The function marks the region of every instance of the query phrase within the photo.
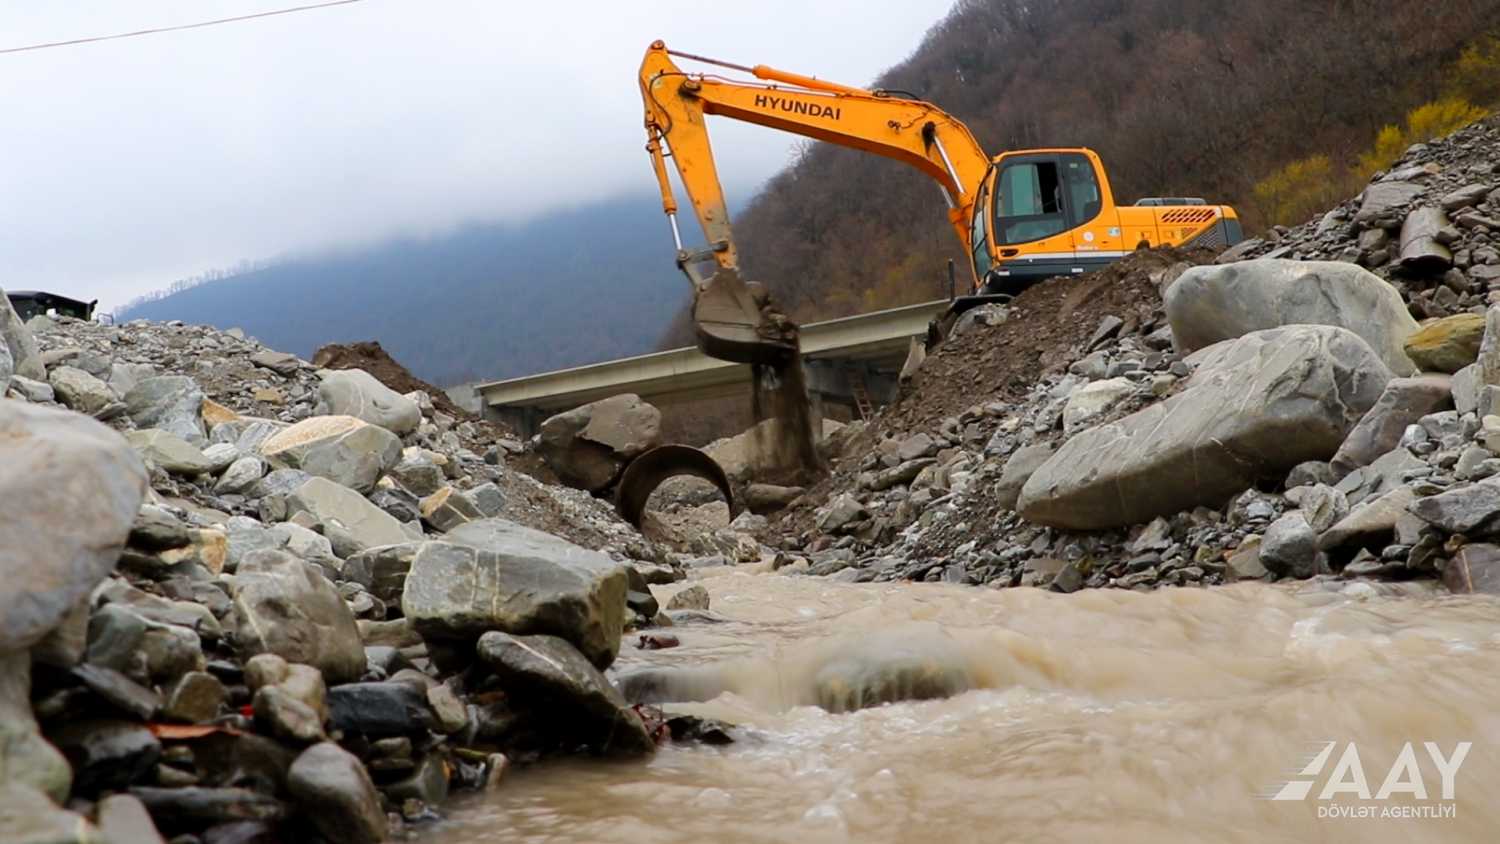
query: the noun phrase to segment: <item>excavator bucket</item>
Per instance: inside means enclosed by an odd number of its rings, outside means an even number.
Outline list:
[[[707,282],[696,287],[693,314],[698,345],[703,352],[713,358],[755,365],[767,365],[780,369],[795,360],[798,353],[797,328],[790,320],[769,306],[768,298],[759,286],[743,282],[734,268],[720,268]]]

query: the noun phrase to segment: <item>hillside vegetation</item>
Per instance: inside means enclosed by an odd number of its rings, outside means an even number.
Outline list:
[[[404,239],[320,256],[298,257],[176,286],[165,297],[134,303],[116,315],[121,319],[177,320],[226,328],[238,326],[270,346],[311,358],[314,349],[328,343],[375,340],[419,377],[440,385],[520,375],[649,351],[663,326],[688,296],[688,286],[672,263],[672,245],[655,198],[627,198],[550,215],[521,226],[479,225],[429,239]]]
[[[1252,230],[1271,222],[1288,222],[1347,193],[1349,173],[1412,139],[1402,121],[1411,110],[1446,97],[1487,101],[1497,95],[1495,44],[1476,49],[1475,36],[1493,25],[1500,0],[1457,0],[1434,5],[1394,0],[1261,0],[1251,3],[1223,0],[960,0],[950,15],[931,30],[913,55],[875,82],[937,103],[966,122],[991,155],[1009,148],[1086,145],[1099,150],[1122,202],[1146,195],[1194,195],[1234,204]],[[779,174],[735,221],[747,276],[769,283],[787,309],[801,319],[823,318],[929,299],[945,289],[943,262],[963,257],[944,215],[940,193],[925,177],[895,162],[825,144],[809,144],[791,167]],[[1314,197],[1291,206],[1274,190],[1256,191],[1256,185],[1300,159],[1307,159],[1283,182]],[[688,337],[681,314],[664,340],[678,344]]]

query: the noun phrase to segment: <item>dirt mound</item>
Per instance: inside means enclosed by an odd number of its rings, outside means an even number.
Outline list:
[[[363,369],[387,387],[402,394],[416,390],[425,391],[437,407],[455,418],[471,420],[477,417],[452,402],[443,389],[417,378],[385,351],[377,340],[347,344],[329,344],[317,349],[311,362],[320,368],[335,369]]]
[[[1048,280],[1026,289],[1010,303],[1005,323],[949,338],[928,357],[910,383],[903,387],[895,402],[876,419],[875,432],[893,435],[935,429],[942,420],[989,401],[1018,401],[1024,399],[1042,375],[1065,370],[1107,316],[1124,321],[1118,333],[1129,334],[1162,306],[1158,284],[1164,272],[1177,263],[1208,264],[1215,255],[1210,250],[1186,251],[1162,248],[1138,251],[1094,273]]]
[[[830,475],[811,488],[805,497],[772,518],[772,530],[783,535],[803,535],[813,527],[816,510],[840,492],[860,491],[858,475],[870,468],[870,460],[884,440],[900,441],[913,434],[939,432],[975,408],[998,402],[1012,412],[1025,407],[1045,375],[1062,373],[1088,352],[1087,345],[1109,316],[1121,321],[1112,334],[1116,338],[1149,332],[1162,325],[1160,283],[1175,268],[1212,262],[1214,251],[1162,248],[1138,251],[1101,270],[1084,275],[1047,280],[1022,292],[1007,307],[1004,321],[996,325],[982,325],[956,330],[928,356],[910,382],[902,386],[896,400],[846,443]],[[981,425],[993,426],[988,414],[980,413]],[[984,428],[979,443],[993,431]],[[1042,438],[1061,436],[1050,430]]]

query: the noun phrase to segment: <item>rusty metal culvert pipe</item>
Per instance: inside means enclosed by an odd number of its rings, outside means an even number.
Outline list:
[[[679,475],[695,476],[714,484],[719,490],[733,512],[734,502],[731,487],[724,469],[703,451],[686,445],[663,445],[645,452],[628,464],[621,475],[616,490],[616,507],[621,516],[638,529],[648,499],[654,490],[667,478]]]

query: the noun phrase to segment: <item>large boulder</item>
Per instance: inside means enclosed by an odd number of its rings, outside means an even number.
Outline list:
[[[310,417],[273,434],[260,444],[258,452],[274,465],[298,469],[361,492],[370,492],[382,474],[401,461],[402,447],[398,437],[384,428],[347,415]]]
[[[446,534],[446,541],[425,543],[413,558],[405,581],[402,602],[403,614],[425,638],[470,644],[487,630],[498,630],[518,635],[549,634],[568,640],[600,670],[610,665],[618,652],[625,614],[628,573],[623,565],[598,552],[585,549],[560,538],[501,519],[483,519],[463,525]]]
[[[610,682],[568,641],[549,635],[518,636],[492,630],[482,635],[475,651],[506,688],[511,699],[538,714],[557,736],[569,741],[582,740],[601,752],[617,755],[640,755],[652,753],[656,746],[642,720]]]
[[[11,364],[10,369],[13,374],[39,381],[45,381],[47,376],[39,348],[29,328],[22,322],[2,289],[0,289],[0,344],[5,345]]]
[[[304,510],[322,524],[338,523],[361,550],[378,546],[407,542],[411,539],[400,523],[354,490],[323,478],[314,477],[303,480],[287,498],[288,511]]]
[[[362,642],[352,612],[320,570],[283,550],[260,550],[249,553],[240,563],[231,585],[236,642],[245,656],[271,652],[291,662],[309,664],[321,670],[329,684],[357,681],[367,669]]]
[[[547,464],[565,484],[592,491],[603,489],[613,482],[628,461],[660,443],[661,412],[634,394],[623,394],[601,400],[555,415],[542,423],[538,451]]]
[[[1361,419],[1342,444],[1330,462],[1337,477],[1342,477],[1357,468],[1367,465],[1397,446],[1406,427],[1426,415],[1445,408],[1452,402],[1452,387],[1450,378],[1444,375],[1423,375],[1409,378],[1395,378],[1389,381],[1377,402]]]
[[[1164,303],[1177,350],[1185,354],[1254,331],[1295,324],[1312,324],[1342,327],[1363,338],[1395,375],[1412,375],[1418,370],[1402,348],[1404,339],[1419,328],[1396,289],[1375,274],[1349,263],[1264,259],[1221,265],[1196,266],[1186,271],[1165,291]]]
[[[1182,393],[1115,422],[1089,429],[1072,437],[1028,479],[1021,492],[1018,510],[1027,521],[1068,529],[1106,529],[1139,523],[1201,505],[1215,505],[1264,479],[1281,479],[1297,463],[1330,458],[1359,419],[1373,406],[1392,375],[1368,344],[1353,333],[1337,327],[1302,325],[1253,332],[1241,338],[1215,345],[1193,357],[1199,368]]]
[[[416,402],[392,390],[362,369],[325,370],[317,372],[321,382],[318,389],[319,401],[315,412],[320,414],[351,416],[373,425],[379,426],[397,435],[404,435],[415,431],[422,421],[421,411]]]
[[[160,428],[171,432],[196,445],[206,445],[206,434],[201,412],[205,395],[192,378],[178,374],[144,378],[124,395],[128,415],[138,428]]]
[[[120,435],[87,416],[12,400],[0,400],[0,543],[0,643],[0,654],[28,648],[52,630],[115,566],[147,488],[147,473],[140,459]]]

